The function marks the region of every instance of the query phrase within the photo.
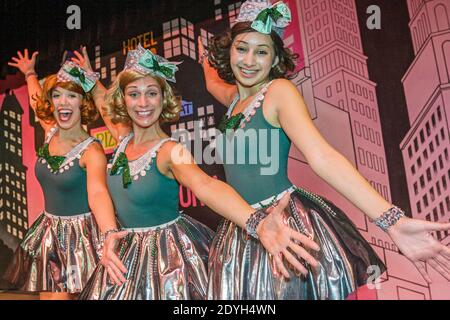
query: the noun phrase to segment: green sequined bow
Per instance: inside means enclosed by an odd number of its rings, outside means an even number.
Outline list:
[[[265,9],[260,12],[252,23],[251,27],[257,31],[266,34],[270,34],[273,26],[280,28],[285,27],[285,25],[291,21],[291,13],[287,5],[281,2],[279,2],[270,7]],[[283,25],[278,25],[278,19],[283,19],[286,23]]]
[[[223,116],[218,126],[218,130],[222,132],[223,133],[225,133],[227,129],[237,130],[244,117],[245,116],[241,113],[236,114],[236,115],[229,117],[226,115]]]
[[[78,67],[73,65],[73,63],[66,63],[62,68],[64,72],[65,72],[70,76],[72,77],[73,81],[80,85],[83,89],[85,92],[89,92],[95,85],[97,79],[97,75],[95,74],[89,74],[87,75],[85,71],[82,69]]]
[[[174,64],[170,62],[159,62],[153,54],[147,49],[144,54],[139,58],[139,64],[157,75],[162,77],[170,81],[175,82],[175,72],[178,71],[178,67]]]
[[[112,168],[111,169],[110,175],[122,175],[122,180],[124,189],[125,188],[127,188],[132,182],[128,160],[124,152],[121,152],[114,163]]]
[[[65,158],[64,156],[51,156],[49,153],[49,147],[47,143],[46,143],[38,149],[37,155],[38,157],[46,160],[46,161],[53,171],[57,171],[60,167],[63,162],[64,162]]]

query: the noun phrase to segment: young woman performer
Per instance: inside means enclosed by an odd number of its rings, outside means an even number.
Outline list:
[[[26,48],[24,53],[18,52],[18,56],[13,58],[9,65],[16,67],[24,74],[27,81],[30,105],[38,117],[46,137],[44,144],[39,150],[35,170],[37,178],[43,190],[45,202],[45,209],[31,227],[16,252],[14,258],[5,274],[6,279],[23,291],[45,291],[66,293],[49,297],[52,298],[66,298],[81,291],[98,263],[98,257],[96,252],[99,242],[99,230],[90,211],[94,214],[103,232],[117,228],[112,202],[107,189],[105,172],[107,162],[102,147],[81,127],[95,119],[98,115],[90,91],[99,77],[95,74],[84,70],[72,62],[66,62],[57,73],[46,78],[42,89],[39,83],[35,69],[37,51],[30,57]]]
[[[279,151],[280,170],[272,174],[261,175],[264,164],[231,164],[223,159],[227,182],[238,191],[247,202],[254,203],[254,208],[262,208],[278,201],[281,195],[286,192],[290,193],[289,212],[292,223],[297,229],[320,245],[321,249],[315,256],[319,263],[319,268],[310,270],[307,277],[292,276],[289,281],[273,275],[270,262],[271,256],[256,240],[242,237],[245,232],[231,221],[225,221],[217,233],[210,252],[209,271],[209,299],[344,299],[359,286],[366,284],[368,266],[378,266],[381,273],[386,268],[344,213],[327,200],[312,193],[294,186],[288,178],[287,169],[288,156],[291,142],[302,152],[312,169],[322,178],[359,208],[382,229],[386,231],[403,254],[412,261],[426,280],[430,282],[425,262],[450,280],[450,249],[442,245],[431,236],[429,232],[449,230],[450,224],[434,223],[407,218],[402,210],[394,206],[381,197],[347,160],[325,141],[312,122],[306,106],[297,88],[285,78],[295,69],[295,57],[283,44],[281,33],[291,20],[289,8],[282,2],[271,4],[267,1],[247,1],[242,4],[235,26],[226,35],[213,38],[208,52],[201,55],[209,58],[202,61],[208,91],[229,110],[218,128],[226,133],[226,139],[234,139],[240,152],[250,151],[248,147],[238,137],[251,131],[275,137],[276,146],[269,137],[267,145],[249,146],[265,150],[277,147]],[[287,258],[292,256],[288,249],[275,253]],[[225,160],[228,151],[218,149]]]
[[[317,261],[299,245],[315,250],[319,248],[314,242],[284,224],[282,212],[288,198],[264,220],[260,217],[265,215],[262,210],[255,211],[229,186],[205,174],[194,162],[190,153],[167,136],[160,127],[161,123],[177,120],[181,109],[180,98],[175,95],[168,81],[174,82],[177,65],[139,46],[136,50],[129,51],[124,69],[118,76],[105,96],[103,87],[98,83],[94,92],[95,101],[111,134],[120,142],[109,167],[108,184],[120,224],[130,233],[118,243],[105,243],[106,255],[113,257],[117,246],[120,259],[128,269],[125,282],[115,286],[107,282],[104,264],[98,267],[81,295],[80,299],[205,299],[207,287],[207,264],[210,242],[214,233],[204,225],[188,216],[179,213],[179,183],[190,189],[204,203],[217,212],[246,230],[254,237],[259,237],[270,253],[287,248],[315,266]],[[84,57],[79,54],[75,61],[81,65],[90,65],[84,48]],[[298,269],[303,268],[293,255],[289,262]],[[280,260],[276,260],[277,265],[285,275],[289,273]]]

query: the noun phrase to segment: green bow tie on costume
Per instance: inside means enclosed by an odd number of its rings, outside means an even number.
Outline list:
[[[166,79],[170,81],[175,82],[175,72],[179,69],[176,65],[170,62],[158,62],[155,56],[147,49],[146,52],[140,57],[139,62],[140,65],[148,69],[153,73]]]
[[[89,77],[86,77],[85,72],[81,69],[77,67],[64,66],[64,71],[68,74],[73,77],[75,82],[81,86],[85,92],[89,92],[95,85],[95,81],[90,79]]]
[[[257,31],[264,34],[270,34],[274,26],[282,29],[285,25],[277,25],[278,19],[284,19],[287,24],[291,21],[291,13],[289,9],[286,4],[280,2],[275,4],[271,7],[265,9],[260,12],[252,23],[251,27]]]
[[[237,129],[244,118],[244,116],[241,112],[237,114],[228,118],[228,116],[224,115],[220,122],[217,129],[223,133],[226,133],[227,128],[228,129],[235,130]]]
[[[51,156],[49,153],[49,147],[47,143],[46,143],[38,149],[37,155],[38,157],[46,160],[46,161],[53,171],[57,171],[60,167],[63,162],[64,162],[65,158],[64,156]]]
[[[110,175],[117,175],[121,174],[122,176],[123,188],[127,188],[132,182],[129,165],[128,164],[128,160],[124,152],[120,152],[120,153],[113,165],[111,169]]]

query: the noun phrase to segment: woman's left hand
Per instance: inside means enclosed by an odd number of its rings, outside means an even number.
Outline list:
[[[390,227],[387,232],[399,249],[415,266],[423,277],[428,283],[432,282],[429,274],[426,269],[426,263],[427,263],[450,282],[450,248],[445,246],[434,238],[430,232],[443,231],[450,231],[450,223],[445,223],[430,222],[417,219],[413,219],[406,217],[402,217],[396,224]]]

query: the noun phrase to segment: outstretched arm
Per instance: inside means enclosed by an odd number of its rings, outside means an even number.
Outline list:
[[[250,216],[255,210],[245,202],[233,188],[221,181],[210,177],[201,170],[195,163],[190,153],[180,145],[172,142],[165,144],[160,152],[161,158],[166,160],[160,160],[161,163],[167,163],[167,168],[182,185],[188,188],[204,203],[210,208],[227,219],[229,219],[240,227],[245,229],[246,223]],[[296,269],[306,275],[307,271],[291,253],[288,248],[292,250],[300,257],[304,259],[314,267],[318,266],[318,262],[300,245],[295,242],[294,239],[306,247],[315,250],[319,250],[319,246],[314,241],[290,228],[283,223],[282,212],[287,205],[289,200],[288,195],[280,203],[259,225],[257,229],[258,236],[263,246],[274,256],[277,268],[286,277],[290,277],[278,254],[282,253],[285,257]]]
[[[35,69],[36,60],[38,53],[37,51],[33,52],[33,53],[30,59],[28,49],[25,49],[23,55],[19,50],[17,53],[17,57],[11,57],[12,62],[8,62],[8,65],[18,68],[25,76],[25,79],[27,83],[28,94],[29,98],[29,103],[34,112],[36,113],[37,102],[36,98],[41,96],[42,92],[42,89],[39,83]],[[47,122],[39,119],[40,124],[46,133],[52,126],[53,128],[55,122]]]
[[[127,135],[131,131],[131,127],[121,123],[114,124],[111,119],[105,112],[104,109],[105,101],[105,97],[107,90],[103,84],[98,80],[97,80],[96,84],[91,93],[92,93],[95,105],[101,116],[106,126],[115,140],[119,142],[119,137],[123,137]],[[84,45],[82,49],[82,54],[76,51],[74,53],[76,57],[71,60],[76,63],[84,69],[89,71],[93,71],[89,58],[86,47]]]
[[[87,177],[87,187],[89,206],[93,214],[102,234],[106,233],[113,230],[117,230],[117,224],[112,201],[107,187],[106,178],[106,168],[107,162],[102,147],[96,143],[92,143],[84,153],[80,161],[80,165],[86,167]],[[127,232],[118,232],[108,233],[108,237],[105,240],[101,261],[114,283],[121,284],[126,280],[123,274],[128,271],[118,257],[115,251],[118,240],[126,236]]]
[[[230,105],[234,97],[237,93],[237,87],[234,85],[228,84],[223,80],[219,76],[217,72],[210,64],[208,60],[205,56],[205,50],[200,37],[198,38],[199,56],[204,57],[201,61],[204,73],[206,86],[208,92],[217,100],[226,107]]]
[[[302,152],[313,171],[373,220],[378,218],[393,205],[384,199],[366,180],[346,158],[329,145],[314,125],[304,102],[296,87],[288,80],[275,80],[267,95],[268,99],[267,112],[269,120],[275,125],[280,125],[298,149]],[[393,226],[389,228],[387,232],[403,254],[413,262],[427,282],[431,281],[424,267],[424,260],[444,276],[450,280],[450,250],[430,236],[428,232],[450,230],[450,223],[443,224],[411,219],[403,217]]]

